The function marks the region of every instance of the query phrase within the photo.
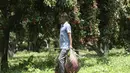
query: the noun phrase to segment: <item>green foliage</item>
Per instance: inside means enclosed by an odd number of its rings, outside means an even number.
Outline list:
[[[77,0],[66,0],[65,7],[71,7],[69,8],[76,6],[77,2]]]
[[[98,28],[99,21],[97,17],[98,15],[98,10],[95,6],[94,8],[94,5],[97,6],[95,0],[86,0],[88,1],[85,0],[83,5],[81,7],[81,12],[82,10],[81,15],[84,21],[83,27],[84,27],[86,34],[87,35],[99,35]],[[85,36],[85,35],[84,34],[84,36]]]
[[[58,0],[57,3],[57,5],[62,7],[63,8],[70,8],[74,7],[77,3],[77,0]]]
[[[52,7],[56,6],[56,1],[58,0],[44,0],[44,2],[47,6]]]
[[[75,6],[77,2],[75,1],[77,0],[44,0],[43,3],[44,3],[48,6],[51,7],[55,7],[56,5],[56,3],[60,6],[62,7],[71,8]]]
[[[128,1],[130,0],[123,1],[125,0],[121,1],[120,2],[120,19],[119,24],[120,28],[119,26],[120,30],[119,37],[120,35],[119,39],[120,45],[126,48],[127,51],[129,51],[129,44],[130,46],[129,41],[130,39],[128,38],[129,36],[129,32],[130,34],[129,30],[130,32],[129,27],[130,29],[129,24],[129,20],[130,12],[129,14],[130,7],[130,3]],[[120,42],[121,41],[123,42]]]

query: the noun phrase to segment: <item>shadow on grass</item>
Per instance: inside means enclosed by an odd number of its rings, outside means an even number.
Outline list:
[[[116,52],[114,53],[110,53],[109,56],[116,57],[120,56],[124,56],[128,54],[120,52]]]
[[[92,54],[88,53],[80,56],[88,58],[93,58],[100,57],[96,54]]]
[[[24,58],[22,59],[26,58],[25,59],[29,57],[27,56],[22,56],[18,57],[14,57],[10,58],[12,59]],[[38,55],[40,56],[34,56],[34,58],[36,57],[40,57],[43,58],[47,56],[42,55],[44,56]]]
[[[94,63],[90,62],[86,62],[89,61],[93,58],[97,58],[98,56],[96,54],[86,53],[88,54],[80,55],[80,57],[81,57],[79,61],[80,62],[80,66],[83,67],[90,67],[94,66]]]
[[[91,67],[95,65],[91,63],[88,63],[84,62],[88,59],[82,59],[78,62],[80,62],[80,67]]]
[[[45,70],[46,69],[54,68],[54,65],[55,65],[54,59],[55,60],[55,56],[51,55],[46,56],[46,58],[44,60],[39,59],[33,56],[31,56],[27,60],[24,60],[17,65],[12,66],[9,69],[8,72],[5,73],[23,73],[23,71],[29,71],[30,69],[32,69],[32,71],[36,69],[39,69],[39,70]],[[10,72],[9,72],[10,71]],[[14,71],[14,72],[13,71]],[[15,71],[16,71],[16,72]],[[31,73],[31,72],[30,73]]]
[[[109,57],[102,56],[102,57],[97,55],[97,54],[91,54],[91,53],[88,53],[84,55],[81,55],[83,58],[80,61],[81,62],[81,65],[83,68],[84,66],[91,67],[94,66],[95,64],[109,64],[109,61],[111,61],[109,60]],[[89,62],[86,62],[86,61],[89,61]],[[94,62],[92,62],[94,60]],[[86,63],[85,62],[86,62]]]
[[[97,64],[107,64],[108,66],[110,59],[107,57],[100,57],[98,58],[97,59]]]
[[[31,56],[26,59],[28,60],[23,60],[17,65],[11,66],[9,71],[17,71],[15,72],[6,72],[9,73],[23,73],[24,70],[26,72],[30,70],[28,69],[33,69],[31,68],[35,69],[33,70],[38,69],[42,71],[48,69],[54,69],[56,62],[55,63],[56,59],[56,56],[50,54],[48,55],[45,57],[44,56],[44,60],[39,59],[42,57],[38,57],[38,58],[34,56]],[[79,60],[81,61],[78,62],[80,62],[80,66],[83,67],[90,67],[95,65],[92,63],[86,63],[85,61],[88,59],[97,56],[94,54],[85,54],[87,55],[82,55],[87,58],[83,58]],[[30,73],[32,72],[28,72]]]

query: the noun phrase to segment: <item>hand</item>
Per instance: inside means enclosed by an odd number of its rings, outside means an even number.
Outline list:
[[[73,48],[71,44],[70,47],[71,50]]]

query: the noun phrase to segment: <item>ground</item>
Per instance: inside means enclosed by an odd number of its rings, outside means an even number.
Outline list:
[[[112,49],[110,52],[109,56],[107,58],[105,57],[101,57],[97,56],[95,52],[92,51],[90,52],[86,50],[80,50],[79,55],[80,62],[81,66],[81,68],[78,73],[129,73],[130,71],[130,55],[126,54],[125,53],[124,49]],[[54,68],[56,63],[55,61],[56,57],[58,54],[58,52],[56,51],[52,51],[52,50],[50,51],[46,51],[46,52],[44,51],[39,53],[35,52],[31,52],[25,51],[18,52],[13,56],[15,57],[9,58],[9,68],[8,72],[5,73],[54,73]]]

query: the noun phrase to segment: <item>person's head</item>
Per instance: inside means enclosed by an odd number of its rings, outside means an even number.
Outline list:
[[[62,24],[66,22],[67,20],[68,22],[68,16],[66,12],[64,12],[60,14],[59,19],[60,24]]]

